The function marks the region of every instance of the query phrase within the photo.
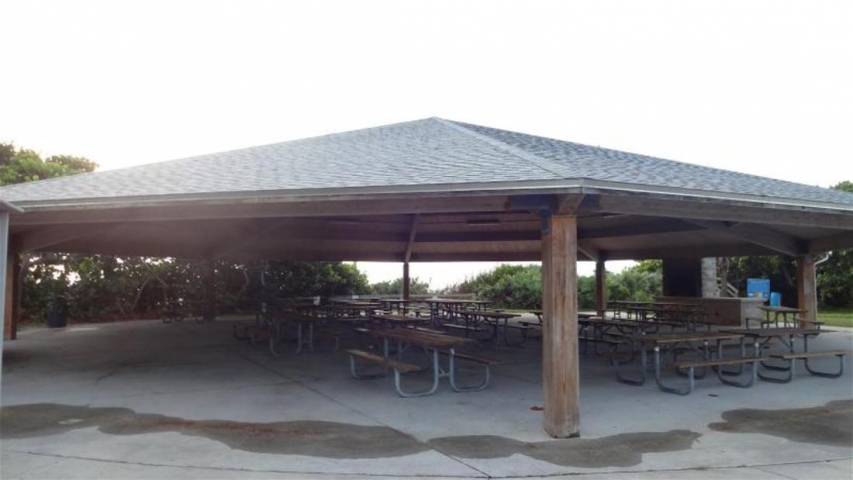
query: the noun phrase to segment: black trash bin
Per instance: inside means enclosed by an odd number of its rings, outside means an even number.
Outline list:
[[[67,320],[68,304],[67,300],[63,295],[58,295],[52,300],[46,316],[46,324],[48,328],[61,328],[67,326]]]

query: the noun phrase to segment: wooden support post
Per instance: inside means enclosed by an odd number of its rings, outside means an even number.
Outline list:
[[[409,300],[410,296],[410,284],[409,263],[407,260],[403,265],[402,290],[402,296],[404,300]]]
[[[207,260],[203,263],[202,270],[202,275],[204,302],[203,320],[210,322],[214,321],[216,316],[216,299],[215,276],[215,260]]]
[[[577,221],[574,215],[548,215],[543,220],[542,245],[543,289],[543,388],[544,428],[553,437],[562,438],[579,436],[579,375],[577,309]]]
[[[605,259],[600,258],[596,261],[595,280],[595,298],[596,312],[598,316],[604,317],[607,307],[606,273],[605,264]]]
[[[804,320],[817,321],[817,316],[816,274],[816,266],[812,255],[801,255],[797,257],[797,280],[798,302],[798,308],[807,311],[799,317]],[[800,327],[805,328],[812,326],[801,322]]]
[[[21,267],[20,256],[16,253],[11,253],[7,255],[6,274],[3,336],[4,340],[15,340],[17,337],[17,331],[19,310]]]
[[[5,282],[7,278],[7,257],[9,237],[9,212],[2,210],[3,205],[0,205],[0,311],[5,312],[5,303],[7,299]],[[2,377],[2,367],[3,337],[0,337],[0,377]],[[4,326],[6,320],[4,317]],[[0,381],[1,386],[3,381]],[[5,325],[4,330],[5,333]]]

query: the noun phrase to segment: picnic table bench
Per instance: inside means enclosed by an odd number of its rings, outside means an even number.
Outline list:
[[[748,357],[744,355],[739,359],[723,359],[722,341],[739,340],[742,344],[744,336],[736,333],[716,332],[685,332],[677,333],[644,335],[640,334],[627,334],[626,336],[632,343],[632,353],[628,359],[624,356],[612,356],[610,360],[619,381],[631,385],[642,385],[646,382],[647,359],[647,346],[653,346],[655,383],[662,391],[682,395],[692,394],[694,379],[704,377],[704,370],[701,376],[695,375],[695,369],[712,367],[721,381],[730,385],[742,387],[751,386],[754,380],[740,383],[726,379],[722,375],[737,375],[743,372],[724,372],[720,366],[753,363],[753,376],[757,374],[755,361],[760,360],[760,348],[758,342],[754,343],[755,357]],[[674,365],[676,371],[688,370],[688,386],[684,388],[673,387],[666,384],[661,380],[662,354],[672,351],[679,346],[684,346],[700,355],[702,362],[681,362]],[[640,353],[640,379],[625,378],[619,371],[619,367],[631,362],[637,349]],[[710,348],[710,342],[716,342],[716,357],[715,359]]]
[[[354,378],[365,378],[357,371],[356,358],[390,368],[394,368],[395,374],[395,387],[399,395],[405,398],[431,395],[437,391],[440,378],[448,378],[452,389],[457,392],[480,390],[488,386],[490,375],[490,367],[494,362],[469,354],[464,354],[455,350],[467,346],[476,346],[477,342],[471,339],[405,328],[380,330],[361,329],[361,333],[373,336],[383,341],[383,354],[380,358],[390,358],[390,343],[394,341],[397,345],[397,360],[404,363],[397,368],[360,354],[350,354],[351,372]],[[408,347],[416,347],[424,349],[430,359],[430,365],[425,369],[418,367],[420,371],[429,370],[432,374],[432,385],[427,389],[415,392],[406,391],[403,387],[400,375],[410,368],[407,363],[402,361],[402,356]],[[484,369],[484,377],[481,382],[472,386],[463,386],[458,383],[457,375],[458,371],[457,359],[480,364]],[[444,371],[439,360],[440,355],[448,356],[449,360],[448,369]],[[411,374],[415,370],[408,370]]]
[[[787,353],[779,355],[772,355],[769,357],[782,361],[787,362],[785,369],[787,373],[785,377],[779,378],[766,375],[761,375],[762,380],[778,383],[788,383],[792,381],[797,360],[802,360],[808,373],[817,376],[827,378],[837,378],[843,375],[844,367],[844,357],[853,354],[853,350],[831,350],[827,351],[819,351],[796,353]],[[810,359],[831,357],[833,356],[837,357],[839,361],[839,366],[837,372],[827,372],[816,370],[810,367],[809,362]]]

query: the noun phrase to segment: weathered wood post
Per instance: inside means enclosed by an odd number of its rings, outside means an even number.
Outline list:
[[[605,262],[603,258],[596,259],[595,282],[595,300],[596,312],[598,316],[604,317],[607,307],[606,273]]]
[[[402,296],[404,300],[409,300],[410,296],[410,283],[409,262],[405,261],[403,264],[402,290]]]
[[[574,215],[552,215],[548,212],[543,214],[542,243],[543,293],[543,388],[544,428],[553,437],[562,438],[579,436],[579,374],[577,312],[577,274],[576,270],[577,248],[577,221]]]
[[[10,269],[7,263],[7,259],[9,223],[9,212],[0,210],[0,311],[5,312],[5,303],[13,300],[7,297],[6,282],[8,275],[6,272]],[[2,365],[3,337],[0,337],[0,380],[2,380]],[[8,320],[4,314],[4,333],[6,329],[5,325]],[[0,209],[3,208],[4,205],[0,205]]]
[[[217,310],[216,305],[215,267],[215,261],[211,259],[203,261],[202,268],[202,277],[204,301],[202,319],[207,322],[211,322],[215,320]]]
[[[812,255],[799,255],[797,258],[797,278],[798,308],[807,311],[799,317],[804,320],[817,321],[816,269],[815,261]],[[805,328],[812,326],[801,322],[800,327]]]
[[[3,338],[6,340],[15,340],[17,337],[17,327],[19,311],[19,304],[20,292],[21,267],[20,254],[10,251],[7,255],[6,267],[5,292],[4,321]]]

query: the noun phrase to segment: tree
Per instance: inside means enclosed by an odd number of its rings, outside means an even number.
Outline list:
[[[376,282],[370,285],[369,292],[378,295],[401,295],[403,291],[403,280],[401,276],[393,280],[389,281]],[[420,281],[419,277],[410,277],[410,295],[423,295],[429,293],[429,283]]]
[[[16,149],[12,143],[0,143],[0,185],[5,185],[39,180],[95,171],[98,166],[95,162],[85,158],[65,155],[52,156],[44,160],[35,150],[21,149]]]

